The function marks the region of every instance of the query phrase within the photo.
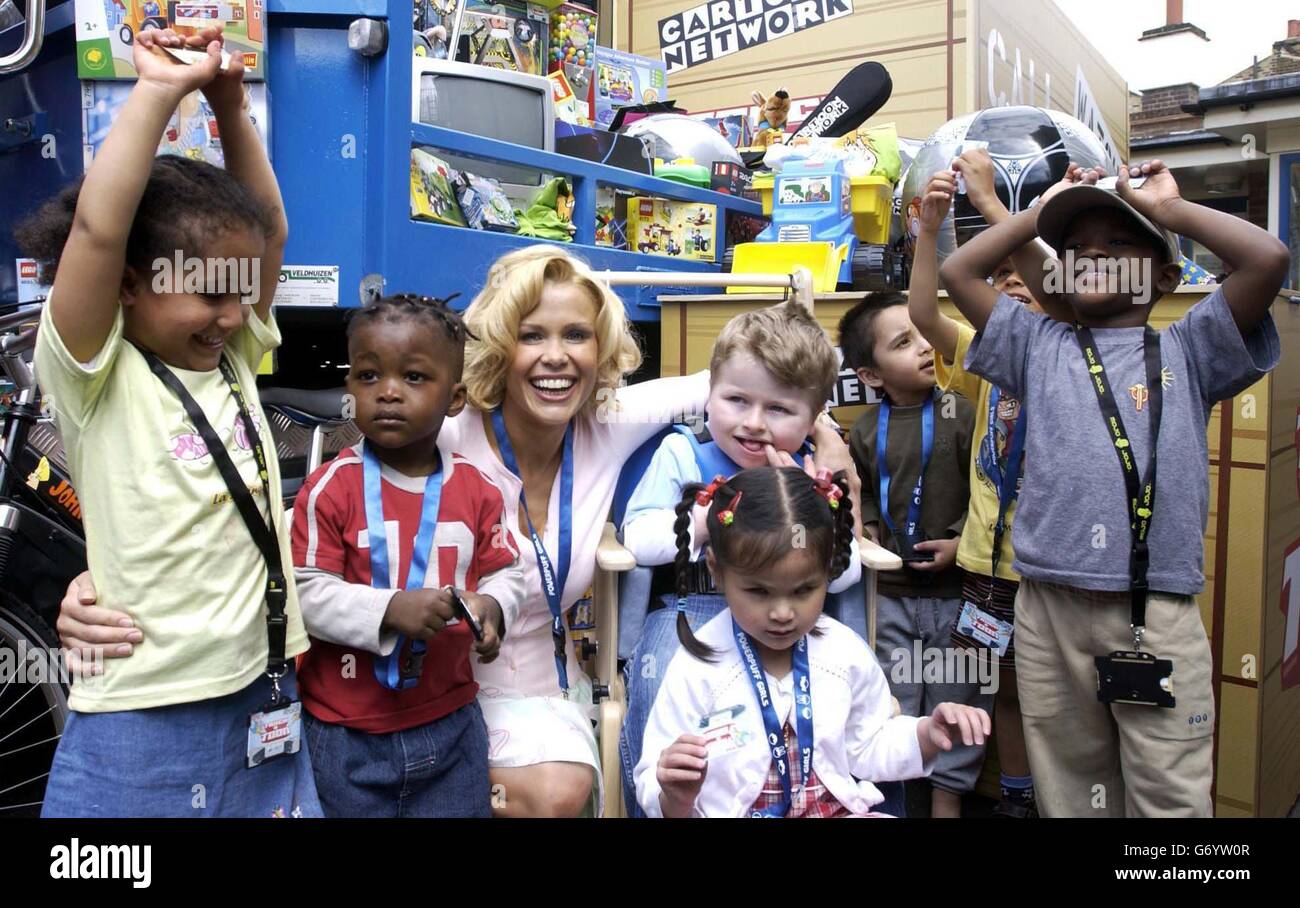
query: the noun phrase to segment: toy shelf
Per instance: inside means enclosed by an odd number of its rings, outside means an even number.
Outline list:
[[[714,249],[725,249],[725,225],[727,214],[762,215],[761,206],[755,202],[601,164],[423,124],[410,124],[410,144],[449,152],[468,157],[518,164],[550,174],[565,176],[573,187],[575,242],[564,244],[600,270],[719,273],[722,265],[677,257],[650,255],[595,244],[596,187],[608,186],[679,201],[704,203],[716,206],[719,212],[714,225]],[[546,240],[409,220],[395,231],[410,248],[422,248],[433,242],[444,260],[477,263],[484,272],[492,260],[512,248]],[[634,321],[657,321],[659,287],[632,284],[619,286]]]

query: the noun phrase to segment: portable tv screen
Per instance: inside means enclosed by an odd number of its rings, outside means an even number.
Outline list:
[[[554,151],[554,118],[550,82],[542,77],[441,60],[417,59],[414,64],[413,118],[418,122],[547,151]],[[453,167],[509,185],[537,187],[542,182],[542,174],[537,170],[512,164],[460,156],[439,149],[438,154]]]

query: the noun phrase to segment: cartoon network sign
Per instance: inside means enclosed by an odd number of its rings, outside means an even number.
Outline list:
[[[662,59],[669,73],[685,69],[852,15],[854,11],[852,0],[712,0],[657,22]]]

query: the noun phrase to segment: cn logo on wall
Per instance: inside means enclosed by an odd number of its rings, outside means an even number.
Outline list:
[[[692,7],[677,15],[660,20],[658,24],[661,57],[669,74],[691,67],[852,15],[854,11],[853,0],[712,0]]]

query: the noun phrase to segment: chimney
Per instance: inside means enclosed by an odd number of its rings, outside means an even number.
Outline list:
[[[1182,0],[1166,0],[1166,25],[1176,25],[1183,23],[1183,4]]]
[[[1293,38],[1300,37],[1300,20],[1294,19],[1288,20],[1288,27],[1287,38]]]

